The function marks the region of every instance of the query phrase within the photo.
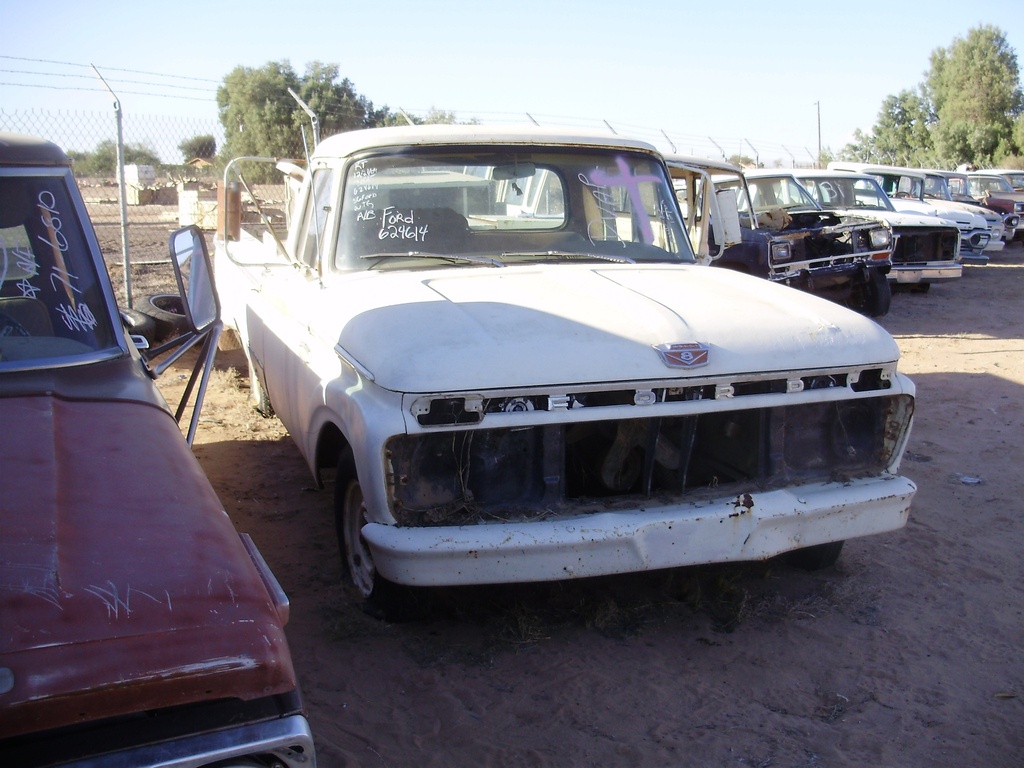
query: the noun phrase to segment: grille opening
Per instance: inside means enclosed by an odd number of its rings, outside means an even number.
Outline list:
[[[733,385],[733,396],[737,397],[749,395],[766,394],[784,394],[787,390],[787,382],[783,379],[770,380],[745,382],[738,382]]]
[[[899,426],[892,423],[898,398],[887,397],[659,418],[615,420],[491,430],[464,430],[394,437],[386,446],[392,513],[400,525],[459,525],[491,520],[525,520],[627,505],[642,506],[685,499],[688,494],[720,487],[723,494],[776,488],[798,483],[831,481],[886,470]]]

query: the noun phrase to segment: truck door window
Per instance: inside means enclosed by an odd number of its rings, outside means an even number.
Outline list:
[[[299,260],[305,266],[311,269],[316,269],[319,255],[326,246],[325,239],[327,231],[326,223],[332,208],[332,192],[334,176],[334,169],[316,169],[313,174],[309,197],[304,211],[302,228],[299,241]]]

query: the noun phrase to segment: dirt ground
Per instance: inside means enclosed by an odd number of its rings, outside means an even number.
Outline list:
[[[238,529],[251,534],[292,599],[288,633],[323,768],[346,766],[638,766],[881,767],[1020,766],[1024,757],[1024,519],[1022,455],[1024,364],[1024,251],[1018,242],[997,255],[987,267],[966,267],[963,279],[922,293],[898,293],[882,324],[900,340],[902,363],[918,387],[916,422],[902,471],[919,485],[907,527],[895,533],[849,541],[836,567],[810,574],[773,562],[544,585],[433,591],[424,619],[393,625],[365,615],[355,594],[343,584],[332,519],[332,488],[319,491],[280,422],[261,418],[247,403],[248,385],[244,355],[220,352],[194,449]],[[172,404],[185,374],[172,369],[161,382]]]

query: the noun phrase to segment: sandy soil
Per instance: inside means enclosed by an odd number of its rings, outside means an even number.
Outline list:
[[[899,532],[848,542],[836,568],[804,573],[776,562],[679,570],[641,576],[547,585],[435,591],[424,619],[392,625],[369,617],[342,579],[331,513],[333,489],[318,490],[279,421],[262,419],[248,406],[245,361],[240,352],[220,353],[194,450],[239,530],[250,532],[292,599],[289,637],[313,727],[321,766],[824,766],[1020,766],[1024,757],[1024,607],[1022,450],[1024,366],[1024,249],[1015,243],[985,267],[967,267],[963,279],[925,294],[899,293],[883,323],[901,342],[904,369],[918,386],[918,412],[903,471],[920,485],[907,527]],[[173,399],[184,374],[171,370],[161,384]]]

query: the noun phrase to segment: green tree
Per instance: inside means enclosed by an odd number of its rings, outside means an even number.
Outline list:
[[[76,173],[81,176],[113,176],[117,174],[117,143],[113,140],[104,140],[98,144],[93,152],[80,152],[72,151],[68,153]],[[161,166],[161,162],[156,152],[143,144],[129,143],[124,146],[124,164],[151,165],[155,167]]]
[[[1016,151],[1014,155],[1009,155],[998,158],[1000,166],[1012,168],[1024,168],[1024,132],[1024,114],[1016,118],[1013,125],[1013,132],[1012,136]]]
[[[897,95],[890,95],[884,100],[872,131],[867,134],[858,129],[854,134],[854,141],[844,147],[839,154],[840,159],[884,164],[923,167],[935,164],[935,155],[931,134],[932,115],[926,95],[905,90]]]
[[[905,90],[894,96],[889,96],[884,100],[873,130],[873,151],[878,159],[893,165],[923,167],[932,163],[934,156],[930,129],[931,115],[927,100],[920,94]]]
[[[293,93],[317,116],[321,138],[345,131],[383,124],[390,114],[388,107],[376,108],[368,98],[357,93],[348,78],[340,79],[338,65],[315,62],[308,64],[303,75],[298,76],[287,61],[268,63],[259,69],[238,67],[226,76],[217,93],[219,115],[227,137],[221,153],[228,158],[242,156],[275,157],[303,157],[306,145],[312,150],[313,136],[310,131],[310,118]],[[255,181],[264,174],[257,170],[252,177]]]
[[[875,151],[874,138],[873,133],[866,133],[859,128],[854,131],[853,141],[844,146],[838,154],[839,160],[862,162],[880,162]]]
[[[965,38],[956,38],[948,49],[939,47],[931,54],[931,65],[926,84],[936,117],[934,141],[940,157],[951,167],[966,161],[981,166],[991,164],[996,157],[1019,153],[1021,146],[1015,136],[1014,123],[1024,107],[1017,57],[1002,31],[992,25],[985,25],[970,30]]]
[[[353,83],[347,78],[339,79],[339,68],[337,64],[326,64],[316,61],[307,65],[298,93],[302,99],[317,116],[322,137],[350,130],[380,126],[390,113],[387,107],[375,108],[372,101],[356,92]],[[297,117],[300,124],[308,124],[310,118],[303,112]]]
[[[423,120],[423,124],[459,124],[454,112],[445,111],[432,106],[427,115]]]
[[[983,166],[1018,155],[1024,147],[1024,126],[1020,121],[1024,106],[1016,55],[999,29],[989,25],[970,30],[966,38],[956,38],[949,49],[939,48],[931,54],[931,67],[924,82],[915,90],[906,90],[885,99],[875,125],[870,133],[855,132],[854,140],[839,153],[842,159],[916,166],[954,167],[964,162]]]
[[[414,115],[409,115],[401,110],[388,116],[381,124],[395,126],[444,124],[449,125],[459,124],[478,125],[480,121],[474,117],[464,121],[459,121],[455,113],[431,106],[425,117],[418,117]]]
[[[289,89],[298,90],[300,86],[299,80],[288,62],[270,62],[258,69],[238,66],[227,75],[216,93],[220,120],[225,129],[225,141],[222,151],[227,157],[250,156],[281,157],[301,157],[301,142],[295,129],[299,118],[295,113],[301,109],[289,93]]]
[[[209,134],[202,134],[182,141],[178,148],[182,153],[183,157],[186,162],[193,159],[199,158],[206,160],[213,160],[216,155],[216,140],[214,136]]]
[[[754,158],[740,154],[733,154],[727,158],[727,162],[737,165],[743,168],[756,168],[758,165]]]

